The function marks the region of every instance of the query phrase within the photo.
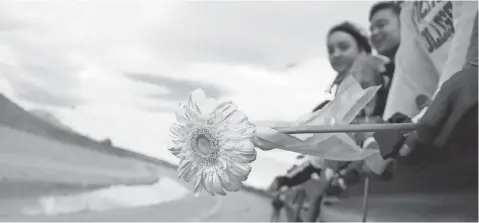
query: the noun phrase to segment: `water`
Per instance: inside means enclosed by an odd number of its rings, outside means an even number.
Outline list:
[[[29,215],[47,215],[47,216],[71,213],[87,211],[105,211],[115,209],[141,207],[159,204],[180,199],[191,193],[188,188],[185,187],[180,183],[173,179],[166,177],[161,177],[159,181],[153,185],[131,186],[117,186],[80,193],[66,195],[52,196],[45,196],[40,198],[37,204],[26,207],[22,210],[22,214]]]

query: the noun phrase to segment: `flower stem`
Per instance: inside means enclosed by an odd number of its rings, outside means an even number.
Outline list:
[[[420,125],[413,123],[396,123],[392,124],[388,123],[389,124],[362,124],[340,125],[328,125],[306,126],[280,127],[272,128],[282,133],[289,134],[315,133],[327,133],[350,132],[367,132],[390,131],[396,131],[413,130],[417,129]]]

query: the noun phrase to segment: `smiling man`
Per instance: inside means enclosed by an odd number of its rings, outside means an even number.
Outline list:
[[[397,3],[391,2],[379,2],[372,6],[369,17],[372,44],[378,53],[387,57],[393,60],[400,43],[400,23],[399,16],[401,11],[400,7]]]
[[[388,58],[389,60],[380,74],[382,87],[377,94],[377,99],[374,111],[374,115],[382,115],[384,111],[389,92],[389,88],[392,80],[395,68],[395,56],[400,44],[400,19],[399,19],[401,8],[397,2],[387,1],[382,1],[373,5],[370,10],[369,16],[371,36],[371,40],[373,47],[379,54]],[[371,72],[373,76],[378,75],[373,72]],[[375,77],[369,80],[377,79]]]

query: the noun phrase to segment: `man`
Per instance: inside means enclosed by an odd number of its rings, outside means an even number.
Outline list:
[[[430,101],[434,100],[444,83],[473,59],[471,49],[477,50],[477,21],[478,1],[443,1],[439,2],[419,1],[413,2],[404,2],[402,6],[402,12],[400,17],[401,33],[402,40],[395,57],[395,70],[383,116],[384,120],[392,120],[399,115],[404,117],[400,119],[417,121],[424,114]],[[439,140],[446,141],[447,137],[454,128],[453,120],[460,120],[460,116],[450,119],[451,114],[462,114],[462,112],[453,112],[458,106],[453,107],[452,98],[459,100],[458,95],[462,93],[455,93],[454,97],[447,96],[443,92],[440,101],[447,97],[448,105],[428,112],[428,116],[433,118],[427,118],[421,123],[428,126],[435,126],[425,131],[421,131],[419,135],[435,135],[427,137],[423,141]],[[447,105],[445,103],[435,102],[437,104]],[[436,143],[444,145],[446,142]],[[462,80],[455,83],[463,83]],[[444,133],[433,133],[442,131]],[[449,84],[449,87],[455,85]],[[432,132],[427,134],[423,132]],[[378,37],[374,39],[382,39]]]
[[[400,42],[400,22],[399,17],[401,9],[397,3],[391,2],[379,2],[371,7],[369,16],[371,36],[371,40],[374,48],[379,54],[387,57],[393,61],[397,50],[399,46]]]
[[[369,115],[378,116],[383,116],[384,110],[388,96],[390,84],[392,79],[395,68],[395,55],[400,44],[400,22],[399,17],[401,9],[399,5],[395,2],[386,1],[388,2],[379,2],[372,6],[369,14],[371,37],[371,41],[375,50],[380,54],[378,55],[361,55],[356,59],[351,68],[350,73],[355,76],[364,89],[371,86],[380,84],[382,87],[377,94],[377,96],[366,109],[373,107],[374,111]]]
[[[384,112],[388,96],[390,84],[394,74],[395,66],[394,60],[401,41],[400,20],[401,6],[397,2],[389,1],[382,1],[373,5],[369,13],[370,28],[371,34],[371,39],[374,49],[381,55],[387,57],[388,60],[383,69],[378,69],[382,62],[369,58],[362,58],[354,62],[352,69],[357,80],[360,81],[363,87],[367,87],[381,84],[382,88],[378,92],[376,98],[371,102],[374,107],[372,112],[368,111],[369,104],[365,109],[367,118],[376,117],[382,117]],[[384,168],[386,168],[389,162],[384,160],[379,157],[371,157],[366,164],[372,164],[374,171],[381,179],[390,179],[391,175],[389,171],[383,172]],[[356,135],[363,139],[362,146],[365,148],[378,146],[373,142],[374,140],[371,133],[358,133]],[[361,171],[362,164],[355,162],[342,171],[343,173],[351,171]],[[376,118],[377,121],[382,121]]]
[[[377,101],[373,115],[377,115],[382,116],[385,108],[390,86],[393,76],[395,68],[395,64],[394,62],[396,53],[400,44],[400,22],[399,18],[401,10],[400,6],[394,2],[386,1],[388,2],[379,2],[372,6],[369,15],[371,37],[371,41],[374,48],[380,55],[387,57],[389,61],[385,66],[385,70],[380,73],[382,81],[382,89],[377,94]],[[369,75],[366,71],[361,75]],[[358,79],[365,79],[364,77]]]

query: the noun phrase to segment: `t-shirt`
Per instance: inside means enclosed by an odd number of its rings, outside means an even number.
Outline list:
[[[403,3],[402,10],[400,17],[401,23],[401,43],[395,58],[395,69],[383,117],[385,121],[398,111],[412,118],[419,113],[422,107],[418,102],[425,98],[433,99],[436,91],[453,74],[462,69],[465,63],[467,51],[470,44],[474,21],[478,8],[478,1],[408,1]]]

